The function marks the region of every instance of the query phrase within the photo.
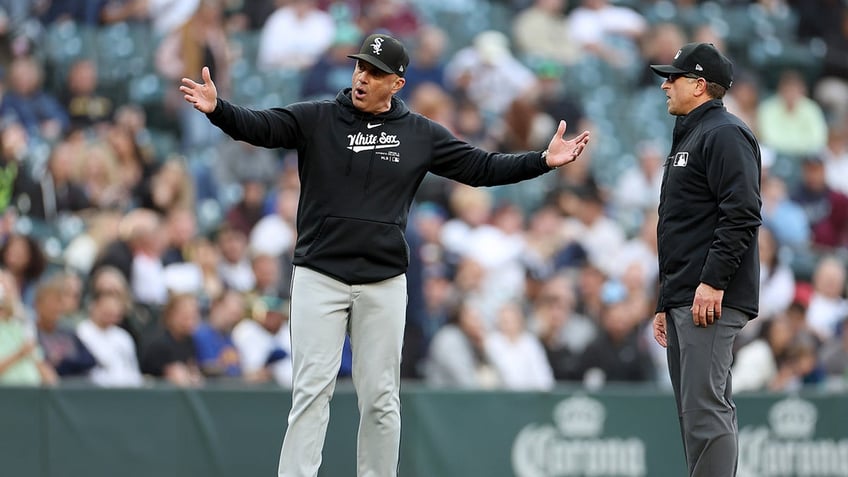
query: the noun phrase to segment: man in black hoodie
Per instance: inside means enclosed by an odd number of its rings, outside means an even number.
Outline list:
[[[233,138],[263,147],[297,149],[301,189],[298,210],[290,320],[294,374],[292,407],[280,456],[279,476],[316,476],[320,465],[329,409],[346,333],[350,334],[354,357],[353,380],[357,392],[361,418],[358,438],[357,475],[362,476],[394,476],[397,472],[400,432],[399,388],[401,351],[407,298],[406,279],[409,251],[404,235],[408,212],[418,187],[428,171],[472,186],[491,186],[531,179],[575,160],[589,141],[588,131],[564,141],[566,125],[562,120],[546,151],[511,154],[487,153],[454,137],[442,126],[408,110],[395,96],[404,85],[409,59],[405,46],[390,36],[375,33],[366,38],[358,54],[349,55],[357,61],[352,76],[352,87],[341,91],[334,100],[302,102],[279,108],[259,111],[242,108],[219,98],[207,67],[202,69],[202,84],[183,78],[181,89],[187,101]]]
[[[761,158],[757,139],[744,123],[725,109],[722,98],[732,83],[732,64],[711,43],[691,43],[681,47],[671,65],[650,65],[653,71],[664,78],[662,89],[667,97],[668,112],[677,117],[673,133],[672,150],[666,161],[659,208],[658,247],[660,278],[659,298],[653,325],[656,340],[667,349],[669,369],[675,396],[689,475],[701,477],[727,477],[736,475],[738,451],[738,433],[735,406],[732,399],[730,369],[735,338],[744,325],[758,313],[759,275],[757,236],[761,220],[761,199],[760,192]]]

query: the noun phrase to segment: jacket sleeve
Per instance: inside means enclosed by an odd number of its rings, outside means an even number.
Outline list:
[[[735,274],[747,250],[751,247],[758,228],[761,224],[761,202],[760,187],[761,167],[759,147],[754,139],[736,125],[726,125],[718,128],[706,139],[704,155],[709,158],[706,166],[708,186],[716,198],[718,213],[713,239],[700,277],[700,281],[715,288],[724,290]]]
[[[438,175],[472,186],[490,186],[514,183],[539,176],[551,170],[541,156],[541,152],[530,152],[518,154],[505,154],[484,151],[456,138],[445,128],[437,123],[430,122],[433,148],[433,160],[430,171]]]
[[[218,98],[215,111],[206,115],[212,123],[234,139],[246,142],[252,145],[269,148],[281,148],[296,149],[301,129],[295,116],[295,111],[304,106],[300,105],[293,105],[286,108],[275,108],[263,110],[254,110],[231,104],[225,100]]]

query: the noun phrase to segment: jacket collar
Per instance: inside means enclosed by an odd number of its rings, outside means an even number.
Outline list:
[[[677,139],[700,123],[706,114],[715,109],[724,109],[724,105],[722,99],[712,99],[700,105],[694,109],[689,114],[682,116],[678,116],[676,119],[674,129],[674,138]]]

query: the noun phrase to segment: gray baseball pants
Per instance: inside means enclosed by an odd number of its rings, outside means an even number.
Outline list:
[[[684,449],[690,477],[731,477],[736,475],[738,456],[738,432],[736,410],[732,397],[731,381],[732,349],[736,337],[748,320],[748,316],[740,311],[723,306],[721,318],[705,328],[695,326],[690,309],[686,307],[669,309],[666,315],[667,329],[667,350],[669,370],[677,407]]]
[[[407,299],[406,276],[402,275],[379,282],[361,285],[348,285],[304,267],[295,267],[293,274],[290,321],[293,369],[292,405],[279,462],[279,477],[315,477],[319,470],[329,417],[329,403],[335,388],[345,334],[349,332],[353,357],[352,380],[357,394],[360,418],[357,440],[357,477],[391,477],[397,475],[400,437],[400,365]]]

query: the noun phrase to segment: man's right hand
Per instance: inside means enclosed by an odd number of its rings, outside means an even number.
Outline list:
[[[663,348],[667,347],[667,333],[666,312],[661,312],[656,314],[653,323],[653,330],[655,339]]]
[[[217,103],[217,90],[210,74],[208,67],[203,67],[202,72],[202,76],[203,84],[200,84],[188,78],[183,78],[181,81],[180,91],[184,93],[185,100],[194,106],[194,108],[204,113],[210,113],[215,110]]]

